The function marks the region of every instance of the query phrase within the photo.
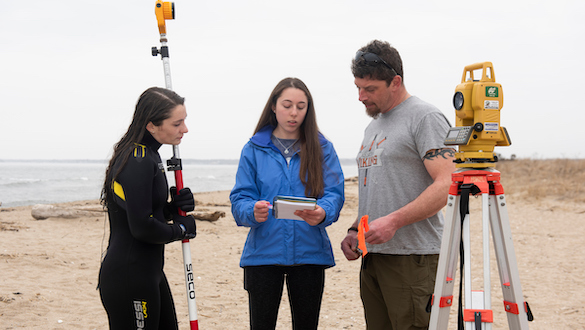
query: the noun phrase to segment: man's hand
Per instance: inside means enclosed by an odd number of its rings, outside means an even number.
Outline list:
[[[386,242],[393,238],[395,234],[399,228],[396,224],[393,214],[386,215],[388,216],[381,217],[369,223],[369,231],[365,233],[364,237],[366,242],[372,244],[381,244]]]
[[[360,255],[357,249],[357,242],[358,244],[357,236],[357,232],[353,231],[349,231],[345,238],[344,239],[341,243],[341,248],[347,260],[351,261],[357,259],[361,256]]]

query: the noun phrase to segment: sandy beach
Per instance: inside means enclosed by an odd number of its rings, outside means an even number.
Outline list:
[[[31,215],[32,206],[0,208],[0,329],[107,329],[107,318],[96,289],[101,254],[106,250],[108,237],[106,216],[102,213],[95,213],[73,218],[51,218],[36,221]],[[508,209],[523,293],[536,319],[530,323],[530,329],[584,329],[585,301],[585,260],[578,252],[585,249],[585,204],[579,201],[544,197],[537,200],[527,199],[520,188],[507,195]],[[237,227],[230,213],[229,190],[196,194],[197,212],[224,211],[226,216],[216,221],[197,221],[198,235],[191,243],[192,261],[195,269],[198,316],[200,329],[248,329],[248,311],[247,294],[242,285],[243,272],[239,266],[239,259],[248,229]],[[346,202],[338,222],[327,228],[332,241],[337,265],[326,271],[326,282],[320,318],[320,329],[365,329],[365,324],[359,292],[358,276],[360,263],[346,261],[339,247],[340,243],[357,214],[357,182],[346,180]],[[188,317],[182,268],[182,255],[180,242],[167,244],[165,271],[173,291],[180,329],[188,329]],[[507,329],[496,263],[492,253],[492,289],[494,316],[494,329]],[[291,329],[289,306],[285,294],[280,309],[277,329]],[[99,206],[97,201],[84,201],[56,205],[68,208]],[[472,199],[472,219],[481,219],[479,200]],[[473,241],[482,240],[476,225],[472,230]],[[471,259],[474,264],[482,262],[481,255]],[[472,277],[482,278],[483,274],[478,273]],[[456,323],[451,321],[450,328],[456,328]],[[456,309],[455,304],[451,311],[452,317]]]

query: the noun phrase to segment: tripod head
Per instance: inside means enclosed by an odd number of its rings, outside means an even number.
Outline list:
[[[166,29],[165,20],[170,19],[175,19],[174,2],[166,2],[168,1],[163,2],[162,0],[157,0],[155,7],[155,12],[158,24],[159,32],[161,34],[166,34]]]
[[[459,150],[455,155],[456,167],[480,168],[493,167],[498,160],[493,150],[495,146],[509,146],[511,142],[506,129],[500,126],[500,111],[503,106],[503,91],[501,85],[495,82],[495,76],[492,62],[484,62],[465,66],[461,82],[456,88],[453,102],[456,112],[456,126],[450,129],[445,140],[445,145],[457,145]],[[474,70],[482,70],[481,79],[474,80]]]

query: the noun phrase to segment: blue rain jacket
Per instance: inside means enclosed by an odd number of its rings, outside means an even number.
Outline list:
[[[251,227],[242,253],[240,266],[277,265],[294,265],[309,264],[331,266],[335,265],[333,253],[326,227],[337,221],[344,202],[344,179],[341,166],[333,145],[320,134],[319,138],[323,152],[324,195],[317,200],[317,204],[326,211],[326,216],[323,222],[316,226],[311,226],[304,221],[281,219],[275,219],[270,210],[267,221],[260,223],[255,220],[253,212],[255,202],[262,200],[272,202],[275,196],[282,195],[305,197],[305,188],[299,177],[300,157],[296,152],[292,157],[289,164],[270,139],[274,126],[266,126],[256,133],[244,147],[242,151],[236,176],[236,182],[230,196],[232,214],[238,226]]]

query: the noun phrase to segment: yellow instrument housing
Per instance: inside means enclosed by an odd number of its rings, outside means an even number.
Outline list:
[[[166,34],[166,25],[165,21],[168,19],[175,19],[174,10],[174,3],[166,1],[164,2],[161,0],[157,0],[155,7],[155,13],[157,20],[160,35],[161,34]]]
[[[465,66],[461,82],[455,90],[454,104],[456,108],[456,127],[474,127],[467,144],[459,143],[459,150],[456,154],[457,167],[494,167],[497,160],[493,151],[495,146],[509,146],[511,142],[505,128],[500,126],[500,111],[503,106],[503,90],[501,85],[495,81],[495,74],[492,62],[483,62]],[[473,73],[478,70],[482,70],[481,78],[476,80]]]

